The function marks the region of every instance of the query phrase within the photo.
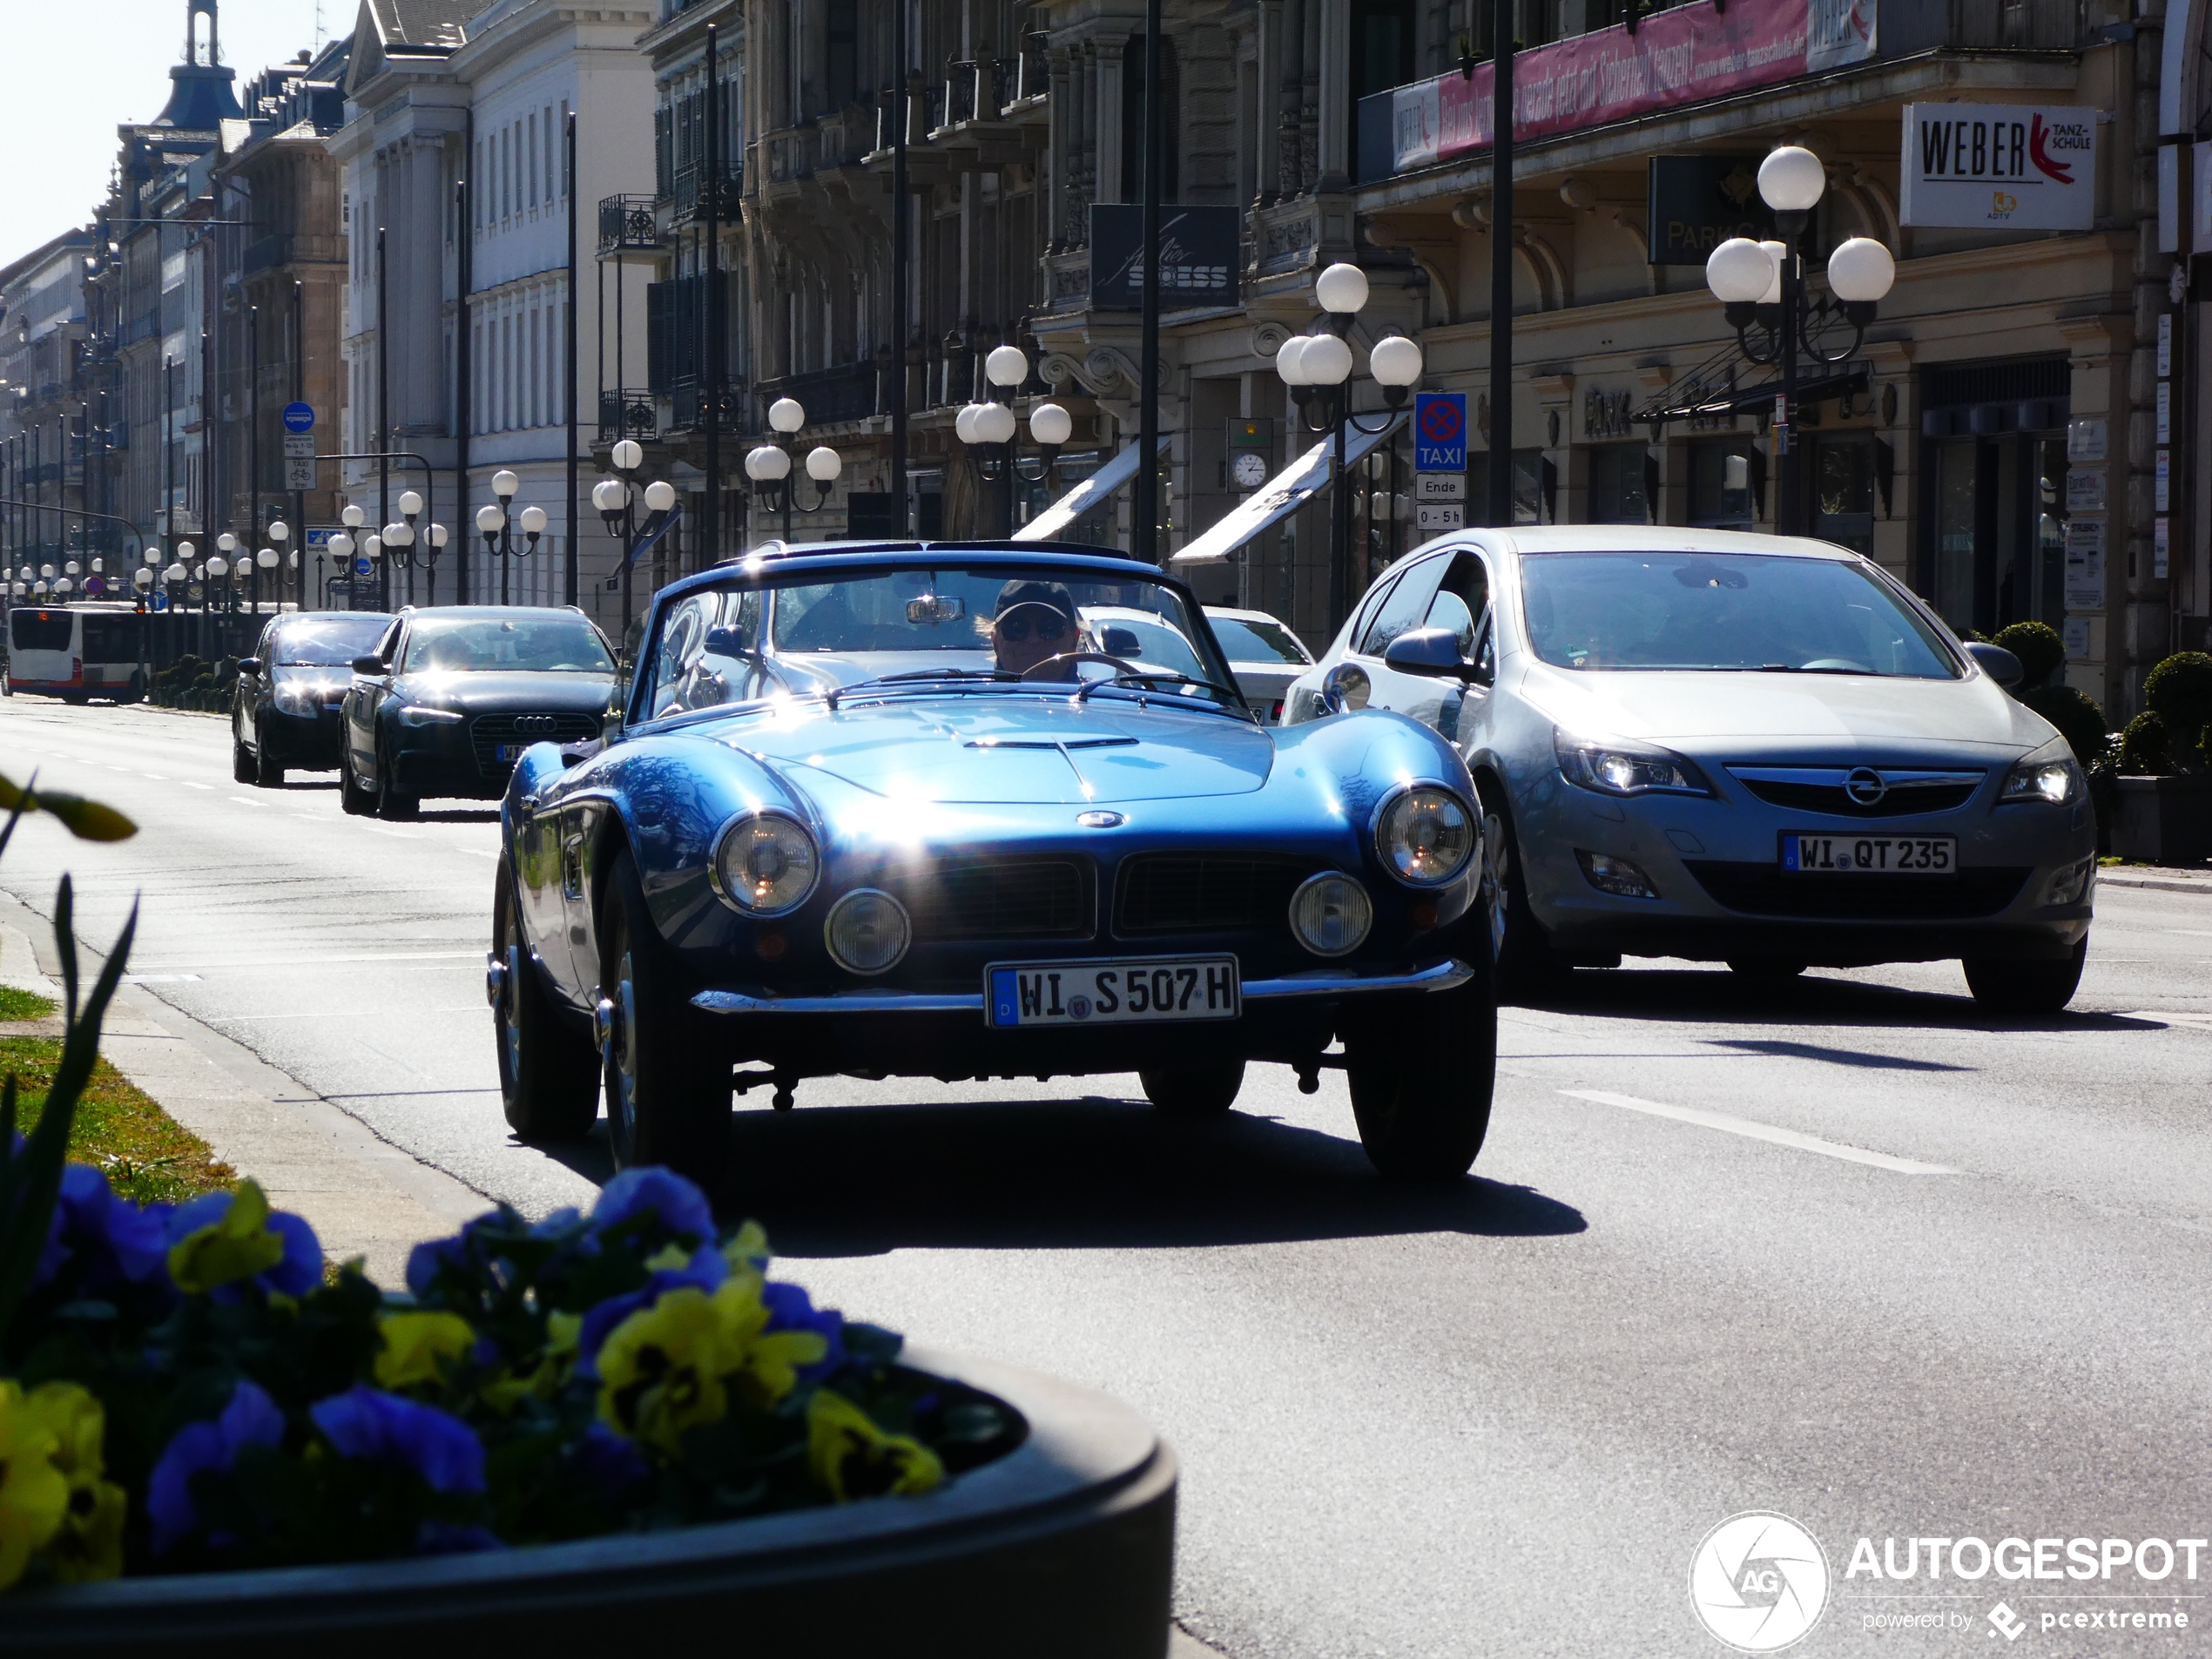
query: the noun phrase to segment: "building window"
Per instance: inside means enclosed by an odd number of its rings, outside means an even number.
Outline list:
[[[834,112],[858,101],[858,0],[828,0],[825,9],[825,65],[827,111]]]
[[[1871,434],[1854,434],[1818,439],[1812,455],[1814,535],[1871,556],[1875,507],[1874,442]]]
[[[1645,524],[1656,522],[1651,502],[1656,468],[1644,445],[1640,443],[1604,445],[1589,450],[1588,522],[1602,524]]]
[[[1693,441],[1689,448],[1689,523],[1695,527],[1751,530],[1760,516],[1761,462],[1752,438],[1742,437]]]
[[[534,207],[537,203],[539,181],[539,169],[537,117],[533,111],[527,118],[525,145],[528,158],[526,176],[527,200]]]

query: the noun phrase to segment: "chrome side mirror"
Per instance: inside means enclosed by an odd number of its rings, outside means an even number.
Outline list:
[[[1320,691],[1320,698],[1325,711],[1331,714],[1362,710],[1367,705],[1372,689],[1372,682],[1366,671],[1354,664],[1340,662],[1325,674]]]

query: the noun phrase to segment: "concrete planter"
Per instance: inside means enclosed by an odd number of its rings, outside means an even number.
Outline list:
[[[1167,1642],[1177,1472],[1172,1453],[1133,1412],[1101,1394],[1017,1368],[910,1347],[907,1364],[990,1392],[1025,1416],[1029,1434],[1018,1449],[921,1499],[886,1500],[669,1532],[423,1561],[132,1580],[14,1596],[0,1602],[0,1656],[136,1656],[157,1650],[169,1659],[486,1659],[489,1656],[680,1651],[705,1638],[713,1651],[831,1659],[1161,1659]]]
[[[2212,777],[2180,775],[2116,778],[2110,852],[2124,860],[2168,865],[2197,864],[2212,856]]]

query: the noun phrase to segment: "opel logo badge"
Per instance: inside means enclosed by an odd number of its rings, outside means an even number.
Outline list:
[[[1878,804],[1889,790],[1886,781],[1879,772],[1870,768],[1860,767],[1851,772],[1844,781],[1844,789],[1848,798],[1858,806],[1870,807]]]

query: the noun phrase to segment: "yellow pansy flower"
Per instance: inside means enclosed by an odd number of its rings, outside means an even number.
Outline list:
[[[723,1314],[702,1290],[686,1286],[664,1294],[652,1306],[629,1316],[605,1339],[597,1359],[601,1380],[598,1414],[612,1429],[675,1455],[686,1429],[721,1420],[727,1408],[727,1394],[722,1380],[731,1352]]]
[[[729,1380],[749,1405],[772,1406],[789,1394],[796,1385],[798,1367],[820,1361],[827,1353],[827,1342],[818,1332],[799,1331],[763,1333],[771,1314],[761,1300],[761,1280],[757,1274],[729,1279],[715,1293],[713,1301],[722,1318],[730,1344]]]
[[[221,1219],[186,1235],[169,1250],[168,1264],[172,1281],[187,1294],[201,1294],[224,1284],[253,1277],[281,1262],[286,1250],[281,1238],[266,1225],[269,1210],[266,1196],[257,1184],[248,1179],[239,1184]]]
[[[757,1221],[747,1220],[720,1249],[725,1262],[733,1272],[752,1271],[757,1274],[763,1270],[771,1254],[765,1231]]]
[[[395,1391],[420,1385],[437,1386],[446,1374],[466,1359],[475,1345],[476,1334],[462,1317],[448,1312],[400,1312],[384,1313],[379,1320],[382,1343],[374,1367],[378,1386]]]
[[[11,1586],[21,1577],[33,1553],[44,1548],[59,1530],[68,1513],[71,1493],[69,1480],[54,1464],[61,1443],[49,1412],[34,1406],[14,1380],[0,1379],[0,1590]]]
[[[42,1552],[57,1579],[68,1583],[118,1577],[121,1573],[127,1497],[122,1487],[104,1479],[105,1412],[100,1401],[80,1385],[57,1381],[40,1386],[27,1399],[28,1410],[44,1417],[57,1440],[52,1464],[67,1484],[67,1507],[63,1523]]]
[[[934,1453],[907,1436],[887,1434],[853,1403],[826,1389],[818,1390],[808,1405],[809,1463],[816,1481],[839,1502],[884,1495],[915,1495],[930,1491],[943,1480],[944,1467]]]

